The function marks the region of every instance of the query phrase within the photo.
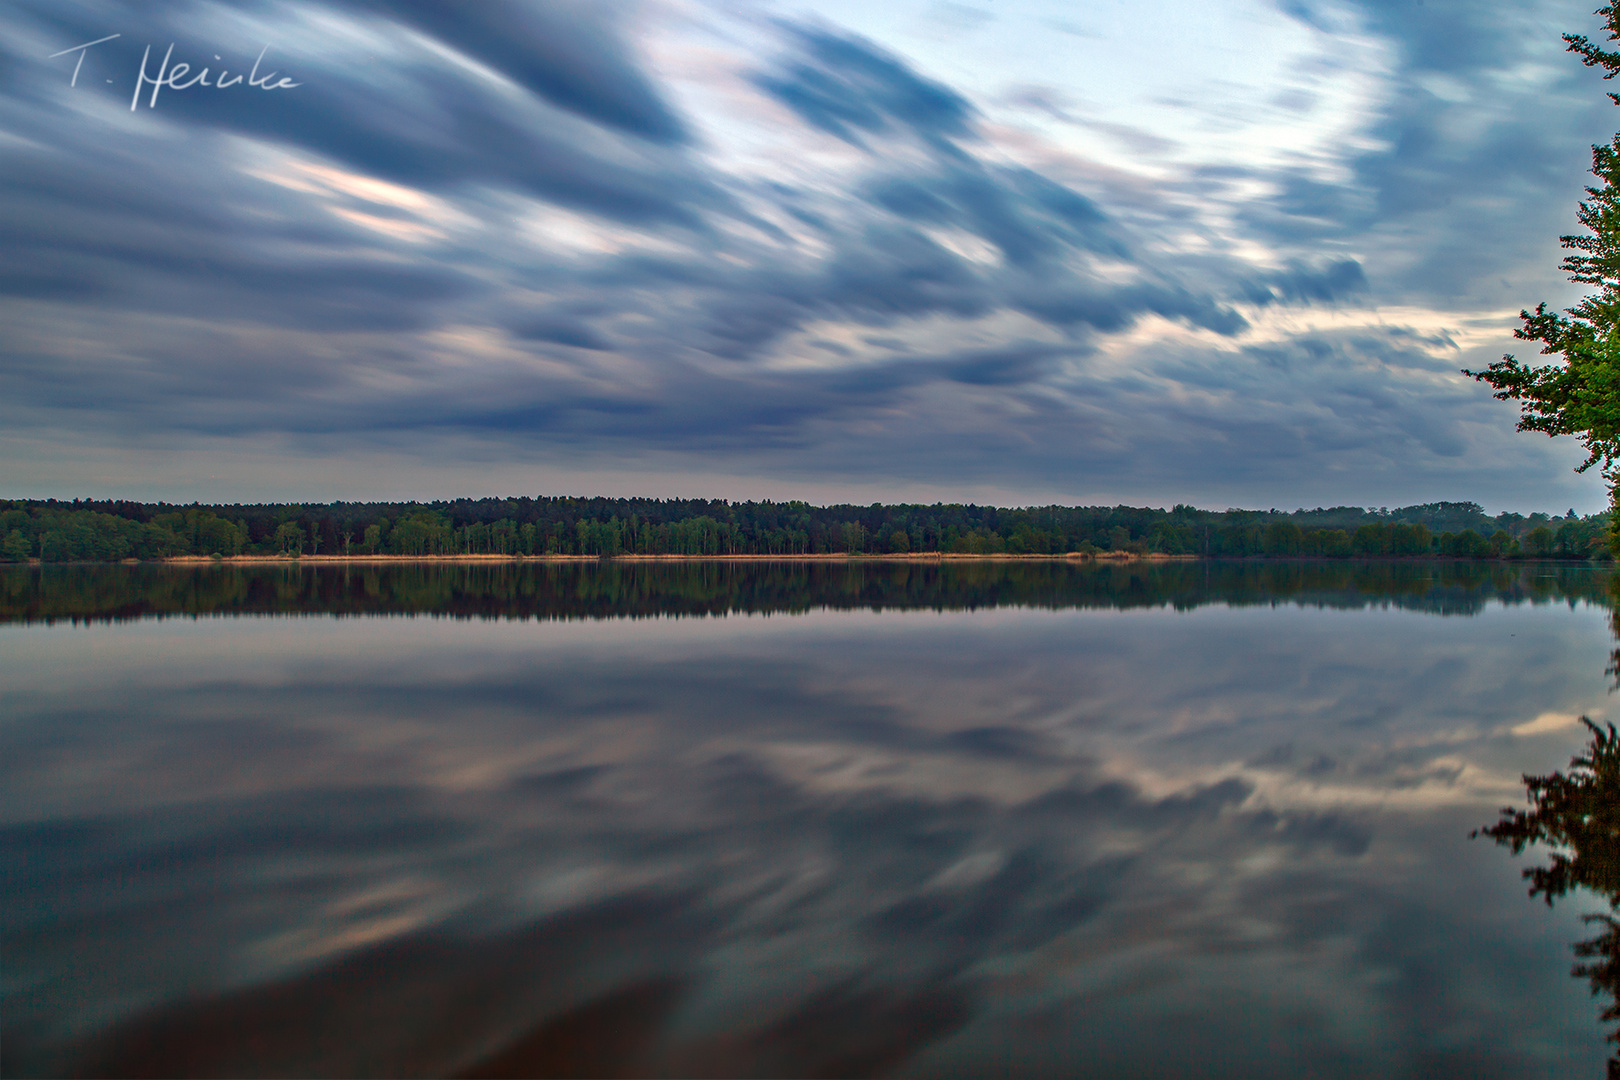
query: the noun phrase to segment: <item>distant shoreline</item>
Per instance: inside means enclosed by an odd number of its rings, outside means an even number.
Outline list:
[[[746,563],[843,563],[930,564],[987,562],[1054,563],[1100,562],[1105,563],[1174,563],[1199,561],[1285,563],[1310,562],[1460,562],[1517,564],[1545,562],[1579,566],[1600,565],[1599,561],[1540,556],[1469,557],[1433,554],[1328,556],[1312,555],[1280,556],[1251,555],[1245,556],[1117,552],[1109,551],[1095,553],[1071,552],[1062,554],[956,553],[906,553],[852,554],[843,552],[790,555],[734,554],[725,555],[619,554],[610,556],[553,554],[547,555],[458,554],[454,555],[241,555],[220,557],[189,555],[153,559],[93,560],[67,560],[44,563],[38,557],[10,563],[0,562],[0,566],[126,566],[149,565],[203,566],[246,566],[452,564]]]
[[[1179,503],[1173,510],[1121,506],[1001,508],[954,504],[814,507],[806,503],[730,503],[720,500],[526,498],[419,503],[211,505],[176,506],[115,501],[0,500],[0,557],[11,563],[37,559],[45,563],[147,561],[234,555],[266,561],[359,562],[389,557],[408,560],[533,559],[548,561],[655,558],[846,564],[859,561],[940,562],[950,558],[1064,561],[1152,559],[1153,553],[1211,558],[1339,558],[1437,555],[1444,558],[1491,559],[1521,554],[1582,560],[1607,551],[1608,517],[1501,514],[1491,519],[1477,503],[1432,503],[1389,511],[1347,507],[1306,511],[1202,511]]]
[[[551,554],[547,555],[493,554],[419,555],[368,554],[364,555],[240,555],[220,557],[191,555],[142,560],[128,559],[103,563],[81,562],[77,565],[251,565],[453,563],[602,563],[778,562],[783,563],[828,562],[940,563],[945,562],[1067,562],[1090,561],[1121,562],[1178,562],[1199,560],[1201,555],[1117,552],[1046,554],[993,553],[977,554],[932,552],[868,554],[832,553],[787,555],[761,554],[689,555],[620,554],[611,556]],[[42,566],[39,558],[16,565]],[[49,565],[72,565],[60,561]]]

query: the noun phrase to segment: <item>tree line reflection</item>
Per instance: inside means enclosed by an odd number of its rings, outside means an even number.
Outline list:
[[[1279,602],[1344,610],[1383,605],[1440,614],[1476,614],[1489,603],[1611,602],[1608,570],[1549,563],[1144,561],[697,562],[605,562],[563,563],[439,563],[81,566],[0,568],[0,623],[117,620],[174,616],[306,614],[355,615],[435,615],[459,618],[584,619],[798,613],[813,610],[969,610],[1010,606],[1055,609],[1274,605]]]

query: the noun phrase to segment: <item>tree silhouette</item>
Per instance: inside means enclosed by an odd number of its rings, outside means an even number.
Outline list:
[[[1504,808],[1497,824],[1477,830],[1517,854],[1535,842],[1551,848],[1549,865],[1526,868],[1522,874],[1530,883],[1529,896],[1543,898],[1548,904],[1580,887],[1607,899],[1611,913],[1585,915],[1582,920],[1602,927],[1600,935],[1573,947],[1578,960],[1571,975],[1588,979],[1593,995],[1608,995],[1609,1001],[1600,1014],[1604,1023],[1620,1021],[1620,888],[1620,737],[1612,723],[1601,727],[1582,716],[1591,738],[1584,754],[1572,758],[1567,771],[1523,778],[1530,803],[1529,809]],[[1610,1056],[1608,1077],[1620,1078],[1620,1056]],[[1608,1042],[1620,1044],[1620,1030],[1607,1035]]]

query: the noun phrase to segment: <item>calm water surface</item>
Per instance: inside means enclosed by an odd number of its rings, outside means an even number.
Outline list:
[[[780,565],[18,569],[0,573],[0,849],[4,1074],[187,1075],[1593,1076],[1604,1070],[1597,1002],[1568,974],[1582,903],[1529,904],[1515,859],[1467,833],[1524,796],[1519,774],[1562,768],[1585,741],[1576,716],[1609,712],[1610,597],[1607,576],[1588,569],[1426,565]]]

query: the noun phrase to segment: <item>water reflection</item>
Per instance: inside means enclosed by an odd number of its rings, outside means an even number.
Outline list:
[[[296,614],[350,615],[429,614],[463,618],[571,619],[851,610],[969,610],[1007,606],[1059,609],[1269,605],[1281,602],[1342,609],[1387,606],[1446,614],[1474,614],[1491,602],[1606,601],[1603,575],[1573,564],[1401,561],[1186,562],[956,561],[921,560],[914,562],[537,562],[296,564],[0,566],[0,622],[111,621],[161,616]]]
[[[1519,855],[1532,843],[1549,848],[1549,864],[1525,869],[1532,898],[1539,896],[1551,907],[1553,901],[1583,887],[1608,902],[1610,913],[1585,914],[1582,921],[1602,927],[1598,936],[1574,945],[1579,961],[1571,973],[1588,981],[1594,996],[1605,995],[1610,999],[1600,1015],[1604,1022],[1620,1021],[1620,923],[1613,914],[1620,910],[1620,736],[1612,723],[1601,727],[1582,717],[1591,738],[1584,753],[1572,759],[1567,770],[1540,776],[1524,776],[1529,809],[1504,808],[1497,824],[1479,831]],[[1607,1074],[1620,1077],[1620,1056],[1610,1057]],[[1608,1035],[1610,1043],[1620,1043],[1620,1031]]]
[[[1606,699],[1607,584],[1593,571],[1424,567],[1107,567],[484,567],[485,577],[393,567],[357,590],[360,573],[209,570],[122,580],[98,570],[7,578],[7,625],[0,626],[0,863],[4,876],[3,1075],[746,1075],[1381,1076],[1590,1074],[1603,1058],[1576,986],[1554,961],[1575,920],[1539,918],[1487,848],[1457,839],[1514,792],[1525,762],[1561,763]],[[335,613],[447,612],[496,618],[134,618],[138,613],[314,613],[325,595]],[[581,618],[655,613],[727,615],[693,620]]]

